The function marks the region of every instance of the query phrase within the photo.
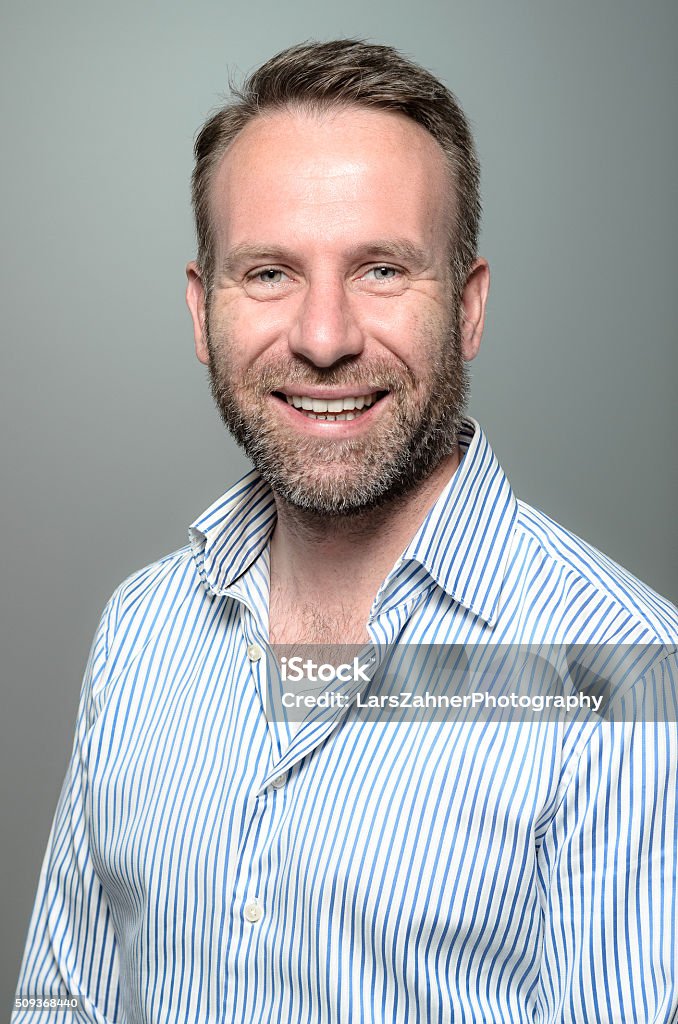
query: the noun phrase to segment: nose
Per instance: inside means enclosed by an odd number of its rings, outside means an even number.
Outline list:
[[[363,335],[352,311],[349,297],[346,293],[343,280],[328,275],[309,282],[295,321],[289,332],[288,341],[290,349],[297,355],[320,367],[329,367],[344,358],[358,355],[364,347]]]

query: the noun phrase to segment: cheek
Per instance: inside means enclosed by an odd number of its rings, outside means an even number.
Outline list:
[[[435,311],[408,308],[394,304],[390,307],[386,302],[378,317],[374,317],[369,326],[372,335],[400,361],[405,364],[417,380],[424,380],[429,377],[434,364],[440,357],[441,346],[445,343],[449,329],[447,321]]]
[[[250,366],[286,337],[287,319],[282,303],[259,303],[248,298],[240,298],[216,306],[210,319],[211,335],[219,347],[227,348],[232,362],[242,368]]]

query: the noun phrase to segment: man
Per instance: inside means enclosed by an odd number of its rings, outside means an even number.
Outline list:
[[[223,420],[257,467],[192,524],[189,546],[134,575],[117,589],[101,620],[83,686],[74,751],[48,847],[18,988],[19,996],[71,995],[79,999],[79,1021],[147,1021],[676,1021],[677,609],[602,555],[515,497],[478,423],[464,417],[468,389],[465,365],[480,348],[489,282],[488,262],[478,256],[478,166],[468,125],[454,98],[436,79],[389,48],[339,41],[291,48],[258,69],[238,96],[204,126],[197,140],[193,192],[199,251],[186,273],[198,359],[205,363]],[[518,650],[520,645],[633,651],[631,670],[603,675],[619,715],[509,721],[410,717],[398,722],[353,714],[351,701],[298,720],[264,712],[276,680],[270,652],[306,645],[353,644],[373,680],[393,649]],[[16,1012],[15,1022],[39,1019],[30,1008]]]

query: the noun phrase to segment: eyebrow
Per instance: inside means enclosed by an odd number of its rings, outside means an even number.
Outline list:
[[[381,259],[398,261],[408,265],[413,270],[422,270],[432,262],[430,254],[406,238],[383,238],[363,243],[350,249],[347,254],[349,261],[354,262],[362,260],[377,261]],[[299,262],[299,256],[294,250],[272,245],[243,243],[232,247],[225,255],[221,265],[222,272],[231,273],[246,264]]]
[[[282,262],[290,258],[291,252],[279,247],[244,243],[233,247],[226,253],[221,264],[221,269],[227,273],[237,269],[244,264],[255,263]]]
[[[390,259],[408,264],[412,269],[422,269],[430,263],[431,257],[429,253],[406,238],[385,238],[357,246],[351,253],[352,259],[378,259],[383,258]]]

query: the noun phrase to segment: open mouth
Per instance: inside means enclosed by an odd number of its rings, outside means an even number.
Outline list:
[[[274,396],[292,406],[300,413],[312,419],[328,421],[347,421],[355,419],[361,416],[387,395],[387,391],[376,391],[365,395],[334,398],[316,398],[305,395],[288,395],[281,392],[274,392]]]

